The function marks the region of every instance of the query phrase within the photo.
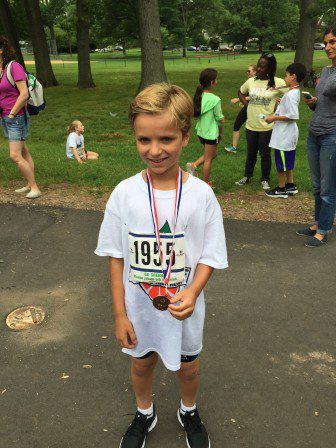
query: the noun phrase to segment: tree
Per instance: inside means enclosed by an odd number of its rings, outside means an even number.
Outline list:
[[[164,61],[163,57],[160,27],[160,22],[158,0],[138,0],[138,6],[139,22],[141,46],[141,59],[142,63],[141,70],[141,82],[139,87],[139,91],[151,84],[158,82],[163,82],[167,80],[164,65]]]
[[[309,74],[311,72],[313,63],[314,45],[318,21],[321,15],[322,14],[329,11],[328,7],[331,6],[330,2],[325,0],[300,0],[300,20],[298,30],[295,58],[295,62],[302,62],[306,67]]]
[[[90,14],[88,0],[77,0],[77,36],[78,58],[78,81],[77,86],[80,88],[88,88],[95,87],[92,76],[91,72],[90,57],[89,36]]]
[[[19,63],[24,67],[25,67],[24,61],[16,31],[15,25],[12,16],[10,8],[7,0],[0,0],[0,18],[4,33],[7,37],[11,43],[14,49]]]
[[[58,53],[57,48],[57,44],[55,30],[55,22],[64,12],[66,4],[66,0],[40,0],[40,4],[42,19],[45,25],[49,28],[50,36],[50,49],[52,54],[57,56]]]
[[[51,65],[45,33],[43,26],[40,8],[39,5],[39,0],[23,0],[28,21],[30,24],[30,32],[32,41],[35,60],[36,73],[39,80],[44,87],[54,86],[58,85]]]

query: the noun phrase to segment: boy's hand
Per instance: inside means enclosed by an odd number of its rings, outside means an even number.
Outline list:
[[[269,124],[275,121],[275,116],[269,116],[265,118],[265,121]]]
[[[231,104],[236,104],[240,102],[239,98],[232,98],[230,101]]]
[[[177,293],[171,300],[170,298],[171,304],[167,307],[172,316],[179,320],[183,320],[191,316],[194,310],[195,305],[197,298],[196,294],[188,288],[187,288]],[[182,303],[178,305],[174,305],[175,303],[180,301]]]
[[[82,159],[85,160],[87,159],[86,153],[84,151],[82,154]]]
[[[116,338],[120,345],[124,348],[134,348],[137,343],[137,339],[134,330],[133,326],[129,319],[125,316],[123,317],[115,318],[115,334]]]

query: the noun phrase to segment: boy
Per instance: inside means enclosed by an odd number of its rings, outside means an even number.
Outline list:
[[[210,448],[209,437],[196,409],[196,397],[199,386],[199,355],[201,351],[204,319],[204,298],[203,289],[210,277],[214,268],[223,269],[228,266],[224,231],[221,210],[212,189],[204,182],[182,171],[178,164],[182,149],[188,144],[193,105],[187,93],[177,86],[165,84],[154,84],[139,93],[131,104],[129,115],[135,134],[138,152],[148,169],[120,183],[112,193],[107,205],[98,240],[97,255],[110,257],[110,274],[115,323],[115,334],[123,352],[131,355],[131,378],[138,408],[134,420],[121,439],[120,448],[144,448],[147,434],[153,429],[157,421],[156,409],[152,401],[152,386],[154,369],[159,356],[168,370],[177,371],[181,393],[181,403],[177,413],[178,420],[185,430],[188,448]]]
[[[298,128],[296,122],[299,118],[299,113],[298,108],[300,100],[300,84],[304,79],[306,75],[306,69],[304,65],[300,63],[293,63],[286,68],[285,84],[289,89],[284,95],[274,115],[266,117],[266,122],[270,123],[274,122],[274,125],[269,146],[275,149],[275,158],[278,175],[278,186],[264,193],[269,197],[274,198],[288,198],[288,195],[294,195],[298,193],[298,189],[294,183],[294,166],[296,151],[296,147],[298,140]]]

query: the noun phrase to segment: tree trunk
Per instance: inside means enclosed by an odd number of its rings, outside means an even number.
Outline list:
[[[52,55],[54,55],[57,59],[58,55],[57,44],[55,31],[54,24],[55,23],[49,23],[48,27],[50,31],[50,47]]]
[[[315,0],[301,0],[300,5],[300,17],[296,49],[295,56],[295,62],[299,62],[305,65],[308,73],[312,70],[314,50],[314,45],[315,35],[317,24],[317,20],[311,13],[312,9],[315,5]]]
[[[139,22],[141,46],[141,58],[142,62],[141,73],[141,82],[138,91],[140,91],[147,86],[157,82],[163,82],[167,81],[164,65],[161,36],[158,0],[138,0],[138,6]]]
[[[24,58],[23,57],[17,35],[14,23],[12,17],[9,5],[7,0],[0,0],[0,18],[3,29],[6,36],[9,40],[15,51],[18,62],[25,68]]]
[[[77,37],[78,59],[78,80],[77,87],[82,88],[88,88],[95,87],[92,76],[91,71],[90,59],[89,36],[89,18],[90,16],[88,2],[87,0],[77,0]]]
[[[58,85],[58,83],[53,72],[50,60],[45,32],[43,26],[40,8],[39,5],[39,0],[23,0],[28,21],[30,24],[30,31],[32,42],[35,61],[36,73],[38,79],[44,87],[54,86]]]

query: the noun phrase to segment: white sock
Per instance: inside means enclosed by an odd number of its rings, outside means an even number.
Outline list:
[[[142,409],[138,407],[137,409],[138,411],[139,412],[143,414],[148,416],[152,416],[154,411],[153,404],[153,402],[150,407],[147,409]]]
[[[190,412],[196,409],[196,402],[192,407],[188,407],[183,404],[182,400],[181,399],[180,410],[181,412],[184,416],[185,412]]]

